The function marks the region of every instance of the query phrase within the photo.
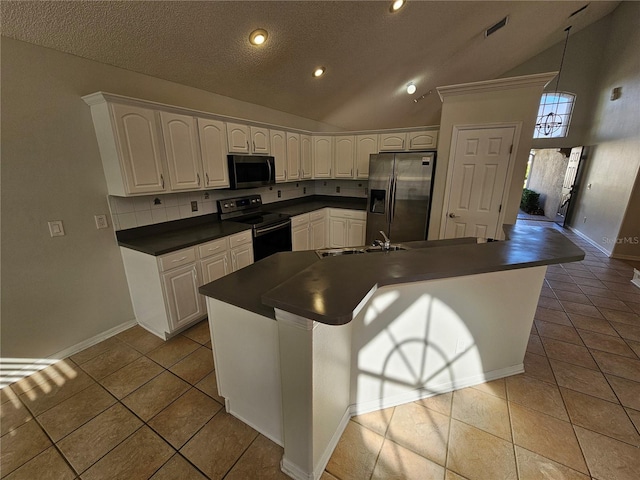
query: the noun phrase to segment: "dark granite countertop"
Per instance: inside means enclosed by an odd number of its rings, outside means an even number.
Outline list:
[[[550,228],[509,226],[504,229],[510,239],[504,241],[474,244],[468,239],[462,243],[452,245],[451,242],[414,242],[412,250],[331,257],[320,260],[313,252],[282,253],[259,262],[229,276],[200,288],[201,293],[274,319],[273,309],[265,310],[265,306],[278,308],[325,324],[340,325],[350,322],[358,305],[373,288],[388,285],[477,274],[576,261],[584,259],[584,252],[560,233]],[[242,295],[234,292],[242,286],[242,281],[236,282],[232,277],[241,275],[259,287],[252,289],[242,287]],[[286,276],[274,275],[274,271],[286,272]],[[294,264],[301,267],[295,275]],[[414,248],[418,246],[438,248]]]
[[[116,232],[118,245],[152,255],[157,256],[220,238],[250,229],[250,226],[232,221],[220,221],[216,213],[196,217],[129,229]],[[366,198],[322,196],[310,196],[297,199],[267,204],[263,206],[263,210],[278,213],[283,213],[294,216],[327,207],[364,210],[366,206]]]

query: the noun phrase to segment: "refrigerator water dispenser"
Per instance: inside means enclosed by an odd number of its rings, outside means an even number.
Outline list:
[[[385,214],[386,206],[386,190],[371,189],[370,192],[370,199],[369,212],[377,214]]]

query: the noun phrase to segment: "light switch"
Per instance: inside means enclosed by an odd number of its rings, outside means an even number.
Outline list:
[[[95,215],[94,217],[97,230],[98,229],[103,229],[108,227],[108,223],[106,215]]]
[[[62,236],[66,235],[65,234],[62,221],[49,221],[48,224],[51,237]]]

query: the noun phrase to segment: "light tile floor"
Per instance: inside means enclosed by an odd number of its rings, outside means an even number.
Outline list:
[[[351,419],[321,479],[402,479],[522,479],[563,479],[636,480],[640,469],[640,290],[629,283],[633,271],[629,263],[609,259],[575,235],[563,232],[587,252],[584,262],[549,266],[525,359],[526,373]],[[136,326],[1,390],[1,477],[9,479],[229,479],[237,480],[286,478],[278,468],[283,449],[225,412],[218,394],[206,320],[165,343]]]

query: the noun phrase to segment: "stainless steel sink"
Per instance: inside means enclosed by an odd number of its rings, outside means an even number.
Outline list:
[[[316,250],[316,254],[321,258],[333,256],[360,254],[404,250],[409,248],[400,244],[392,244],[388,250],[380,246],[365,246],[353,247],[331,248]]]

